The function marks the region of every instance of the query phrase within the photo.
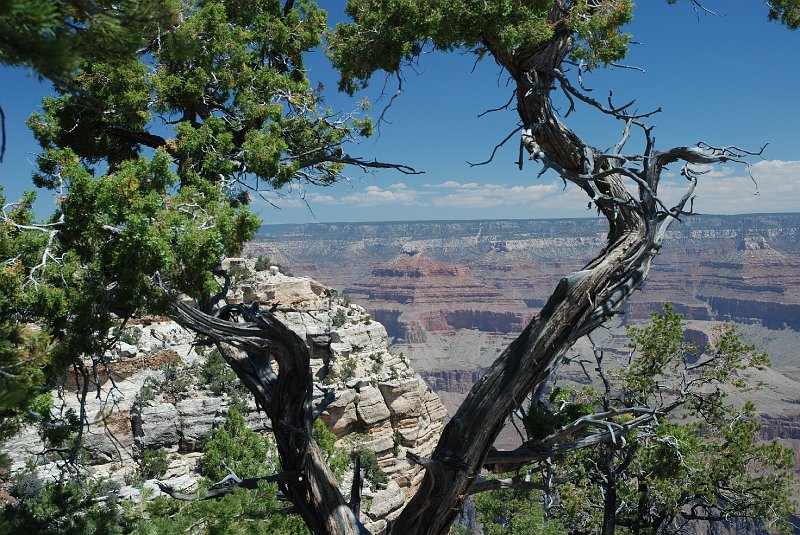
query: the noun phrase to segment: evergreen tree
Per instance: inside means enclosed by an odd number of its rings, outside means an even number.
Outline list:
[[[158,3],[160,16],[132,41],[129,22],[150,18],[144,2],[0,2],[0,62],[32,65],[48,77],[70,72],[29,123],[42,148],[34,183],[58,193],[56,214],[41,224],[32,220],[29,197],[4,208],[0,227],[13,247],[4,251],[1,287],[11,334],[22,324],[36,323],[48,338],[49,377],[69,367],[77,374],[83,400],[126,320],[140,313],[170,313],[186,325],[224,343],[233,341],[247,353],[249,368],[234,358],[226,359],[272,418],[282,468],[304,476],[283,482],[281,488],[315,533],[352,533],[362,529],[340,492],[313,437],[308,347],[272,315],[221,305],[229,278],[219,267],[220,258],[238,254],[244,242],[253,237],[259,221],[248,207],[251,195],[285,186],[327,185],[336,181],[345,165],[406,168],[361,160],[345,153],[346,143],[372,133],[371,121],[325,109],[305,70],[303,55],[322,44],[326,15],[312,0],[200,0]],[[378,71],[394,73],[428,49],[463,50],[495,59],[510,75],[519,112],[522,150],[582,189],[609,223],[608,246],[582,270],[562,280],[541,312],[499,358],[451,420],[430,459],[415,458],[428,469],[420,490],[393,525],[393,533],[446,533],[505,419],[548,376],[550,368],[570,345],[617,312],[645,278],[670,223],[684,214],[698,175],[685,168],[690,190],[673,208],[657,197],[661,170],[672,163],[705,164],[744,160],[746,152],[706,145],[657,150],[644,114],[598,102],[572,85],[563,70],[566,61],[593,68],[623,58],[631,38],[623,29],[635,9],[629,0],[566,1],[349,0],[347,10],[353,20],[328,33],[331,57],[341,72],[341,88],[352,93]],[[557,88],[642,132],[644,153],[628,156],[622,152],[628,132],[613,153],[596,149],[570,130],[556,113],[550,95]],[[769,16],[795,28],[797,21],[797,1],[769,2]],[[79,445],[88,420],[81,412],[73,443]],[[24,348],[8,334],[16,360]],[[120,48],[106,39],[121,27]],[[237,329],[255,329],[257,336],[236,337]],[[62,450],[75,462],[78,447]],[[33,36],[29,50],[20,37]],[[105,57],[94,52],[122,50]]]

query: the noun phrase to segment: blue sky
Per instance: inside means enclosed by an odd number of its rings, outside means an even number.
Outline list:
[[[757,148],[769,142],[764,158],[752,167],[760,195],[743,167],[717,167],[705,175],[697,191],[696,211],[707,213],[737,213],[799,211],[800,203],[800,107],[796,103],[800,72],[797,55],[800,34],[767,22],[764,2],[709,0],[703,3],[718,12],[718,17],[698,15],[687,0],[672,7],[658,0],[643,0],[636,9],[636,18],[629,30],[641,44],[634,46],[626,62],[647,72],[619,69],[597,71],[584,80],[598,100],[613,90],[617,104],[636,98],[640,111],[660,107],[664,110],[653,118],[657,146],[691,145],[701,140],[714,144]],[[528,162],[520,173],[515,164],[519,146],[516,136],[500,149],[490,165],[470,168],[466,161],[483,161],[518,121],[514,108],[477,118],[482,111],[505,104],[511,92],[491,59],[479,63],[474,72],[471,55],[452,54],[426,54],[415,71],[406,71],[402,92],[386,115],[389,123],[381,125],[380,134],[350,149],[350,154],[411,165],[425,174],[410,176],[388,171],[365,174],[356,168],[348,171],[349,180],[328,188],[313,188],[303,192],[296,187],[282,191],[276,209],[256,199],[253,205],[266,224],[329,221],[575,217],[594,215],[583,193],[570,186],[565,191],[559,178],[549,175],[537,180],[538,166]],[[0,103],[4,107],[9,140],[4,164],[0,164],[0,178],[11,200],[28,188],[37,147],[23,123],[50,88],[22,69],[1,68],[0,73]],[[618,141],[623,124],[584,106],[567,118],[567,124],[592,145],[604,148]],[[325,83],[328,103],[341,112],[355,108],[355,100],[335,92],[336,76],[320,57],[310,59],[311,78]],[[389,98],[378,99],[384,80],[379,75],[368,91],[376,117]],[[679,196],[684,183],[674,175],[665,177],[661,191],[667,198]],[[341,19],[341,2],[322,2],[334,21]],[[47,194],[38,207],[40,213],[48,211]]]

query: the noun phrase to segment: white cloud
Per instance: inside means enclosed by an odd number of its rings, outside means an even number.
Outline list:
[[[715,168],[712,172],[699,176],[698,185],[695,191],[696,199],[694,208],[697,213],[731,214],[769,212],[795,212],[800,210],[800,161],[766,160],[751,165],[752,180],[745,167],[733,165]],[[663,183],[660,192],[665,201],[675,202],[689,184],[683,179]]]
[[[559,189],[553,184],[536,184],[525,186],[510,186],[495,184],[471,185],[465,186],[452,193],[433,199],[432,203],[436,206],[448,207],[481,208],[530,204],[544,199],[553,195]]]
[[[315,206],[328,206],[342,214],[336,218],[347,219],[350,211],[362,207],[399,206],[419,208],[413,211],[414,217],[423,218],[464,213],[464,217],[569,217],[593,215],[594,210],[586,210],[589,199],[583,191],[571,184],[564,190],[561,181],[556,178],[523,185],[512,185],[500,183],[466,183],[450,180],[435,184],[410,185],[402,182],[392,184],[370,185],[343,191],[337,187],[320,192],[306,191],[306,199],[313,210]],[[800,161],[760,161],[750,167],[758,189],[748,175],[746,167],[739,165],[720,166],[707,168],[709,172],[700,176],[694,206],[695,212],[725,214],[767,212],[800,212]],[[669,176],[665,174],[658,192],[667,206],[673,205],[686,190],[688,183],[683,177]],[[280,196],[272,194],[267,197],[281,208],[305,208],[305,203],[299,196],[301,188]]]
[[[330,195],[324,195],[313,193],[308,194],[307,198],[310,204],[342,205],[373,206],[392,204],[399,204],[404,205],[413,204],[419,195],[417,191],[409,189],[405,184],[400,183],[390,186],[387,190],[375,185],[366,186],[363,191],[351,193],[337,198]]]
[[[458,188],[462,186],[460,182],[449,180],[444,182],[436,184],[424,184],[423,187],[430,188]]]

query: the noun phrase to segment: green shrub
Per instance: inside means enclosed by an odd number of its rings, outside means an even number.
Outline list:
[[[140,406],[145,403],[154,399],[161,392],[161,380],[152,376],[146,378],[142,386],[136,395],[133,402],[133,406]]]
[[[396,380],[400,378],[400,374],[396,367],[393,365],[391,366],[390,367],[390,371],[389,375],[391,380]]]
[[[137,326],[132,326],[125,329],[120,333],[119,340],[124,343],[132,345],[137,345],[141,339],[143,332],[141,328]]]
[[[347,315],[344,308],[339,308],[336,313],[332,320],[332,324],[335,329],[341,327],[347,323]]]
[[[394,429],[393,434],[393,446],[392,451],[394,458],[399,456],[402,437],[398,429]]]
[[[236,535],[268,533],[272,535],[309,535],[308,531],[299,515],[282,513],[286,505],[278,500],[277,485],[263,482],[254,490],[239,489],[219,499],[183,502],[162,496],[147,503],[144,516],[138,515],[132,520],[134,535],[155,535],[193,533],[208,535]],[[205,446],[201,469],[207,478],[200,486],[201,491],[229,474],[222,465],[222,460],[240,477],[259,477],[275,474],[278,470],[275,448],[270,439],[247,428],[240,413],[233,408],[229,413],[223,426],[214,433]]]
[[[356,373],[357,362],[353,357],[349,357],[342,366],[341,371],[340,378],[342,382],[346,382],[354,378]]]
[[[176,362],[168,362],[161,367],[163,378],[160,388],[161,392],[172,396],[178,399],[182,399],[188,391],[193,379],[186,369]]]
[[[138,470],[142,480],[155,479],[162,477],[166,472],[169,466],[169,460],[166,451],[161,449],[152,449],[146,448],[141,453],[138,460]]]
[[[361,463],[361,469],[364,470],[366,479],[375,484],[384,484],[388,483],[388,475],[383,471],[378,462],[375,452],[362,445],[356,449],[356,454],[360,455]]]
[[[13,487],[18,491],[23,488],[28,489],[16,496],[19,501],[15,504],[7,503],[0,514],[0,533],[8,534],[27,533],[41,535],[122,535],[122,509],[116,501],[112,486],[108,483],[85,480],[71,480],[44,483],[40,481],[33,483],[37,478],[31,474],[27,474],[24,481]]]
[[[240,477],[260,477],[269,475],[278,471],[278,466],[275,449],[270,439],[259,434],[246,427],[244,419],[238,410],[232,408],[228,413],[224,424],[205,445],[203,452],[204,456],[200,463],[201,472],[214,483],[222,479],[229,473],[223,466],[223,462]]]
[[[336,439],[336,435],[328,429],[322,420],[318,419],[313,423],[312,435],[315,441],[325,456],[329,466],[339,482],[343,475],[347,470],[349,466],[349,456],[346,450],[335,447]]]
[[[271,260],[267,257],[263,256],[259,256],[255,263],[255,271],[260,272],[267,271],[272,264]]]
[[[250,279],[253,275],[245,266],[234,264],[229,267],[227,271],[233,283],[239,283]]]
[[[255,266],[255,270],[259,272],[267,271],[272,265],[278,267],[279,271],[284,274],[288,276],[293,276],[293,274],[282,265],[271,261],[268,257],[259,256],[256,261]]]

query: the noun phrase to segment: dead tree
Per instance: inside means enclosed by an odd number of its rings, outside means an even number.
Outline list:
[[[704,144],[658,150],[645,120],[653,113],[637,114],[630,112],[632,104],[618,107],[602,104],[571,85],[561,68],[572,45],[573,33],[563,20],[563,12],[553,8],[550,17],[555,31],[552,38],[538,47],[503,50],[485,37],[482,44],[514,80],[517,109],[522,123],[521,146],[530,158],[557,172],[562,179],[580,187],[609,224],[606,247],[582,269],[561,279],[542,310],[503,352],[473,388],[445,428],[431,458],[412,458],[427,470],[420,487],[391,528],[392,535],[446,534],[476,482],[482,487],[492,487],[478,480],[485,463],[532,460],[530,450],[488,454],[505,421],[530,393],[548,377],[554,365],[573,343],[621,311],[627,299],[644,281],[670,224],[691,211],[691,198],[698,178],[689,165],[744,161],[750,153],[733,147],[719,148]],[[366,532],[339,490],[310,434],[314,411],[308,349],[304,342],[268,312],[249,314],[239,310],[240,323],[224,319],[227,313],[212,315],[178,303],[174,315],[181,324],[239,351],[224,351],[231,366],[272,420],[283,470],[289,475],[278,484],[314,533],[336,535]],[[551,94],[561,89],[571,104],[577,99],[626,124],[620,142],[608,152],[590,146],[556,116]],[[687,190],[676,206],[668,207],[658,198],[659,177],[668,164],[684,163],[682,174],[687,180]],[[623,152],[632,129],[639,129],[646,142],[642,154],[628,155]]]

